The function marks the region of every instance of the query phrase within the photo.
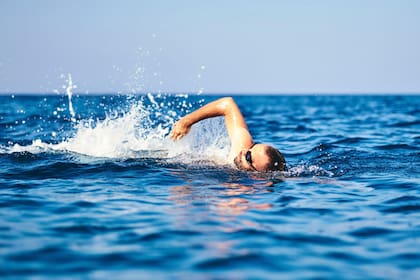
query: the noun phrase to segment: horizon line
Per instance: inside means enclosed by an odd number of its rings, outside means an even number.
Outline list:
[[[335,92],[327,91],[323,92],[319,91],[315,92],[230,92],[226,91],[214,92],[201,92],[201,93],[190,91],[176,91],[172,92],[168,91],[152,92],[138,92],[134,93],[130,92],[106,92],[94,91],[92,92],[73,92],[72,95],[145,95],[149,94],[182,95],[218,95],[253,96],[257,95],[268,96],[285,96],[289,95],[293,96],[322,95],[366,95],[378,95],[376,96],[385,95],[420,95],[420,91],[416,92],[379,92],[375,91],[371,92]],[[35,91],[33,92],[0,92],[0,96],[9,95],[66,95],[66,92],[43,92]]]

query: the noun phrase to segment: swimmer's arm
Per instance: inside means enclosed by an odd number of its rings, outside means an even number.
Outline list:
[[[189,132],[192,125],[202,120],[209,118],[221,116],[225,116],[225,122],[229,137],[232,143],[232,149],[245,149],[250,147],[253,143],[253,141],[240,109],[231,97],[225,97],[212,102],[181,118],[174,126],[170,136],[174,140],[178,140],[185,136]]]

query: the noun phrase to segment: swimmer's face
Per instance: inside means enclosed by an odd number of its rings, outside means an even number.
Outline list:
[[[263,144],[256,144],[251,149],[247,150],[243,150],[235,157],[234,162],[239,169],[251,171],[258,171],[262,172],[266,171],[270,163],[270,159],[266,153],[266,149],[267,145]]]

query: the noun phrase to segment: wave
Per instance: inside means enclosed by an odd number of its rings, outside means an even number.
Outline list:
[[[415,120],[411,121],[402,121],[391,124],[390,127],[407,127],[416,126],[420,125],[420,120]]]
[[[375,147],[376,149],[381,150],[412,150],[417,151],[418,149],[418,147],[413,146],[406,144],[387,144],[385,145],[379,145]]]
[[[331,144],[359,144],[363,141],[367,140],[367,138],[361,137],[347,137],[342,139],[341,139],[334,142]]]

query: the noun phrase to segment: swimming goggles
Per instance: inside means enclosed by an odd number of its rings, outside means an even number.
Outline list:
[[[248,150],[245,155],[245,158],[248,164],[256,171],[257,171],[257,170],[253,164],[252,161],[252,157],[251,152],[252,151]]]

